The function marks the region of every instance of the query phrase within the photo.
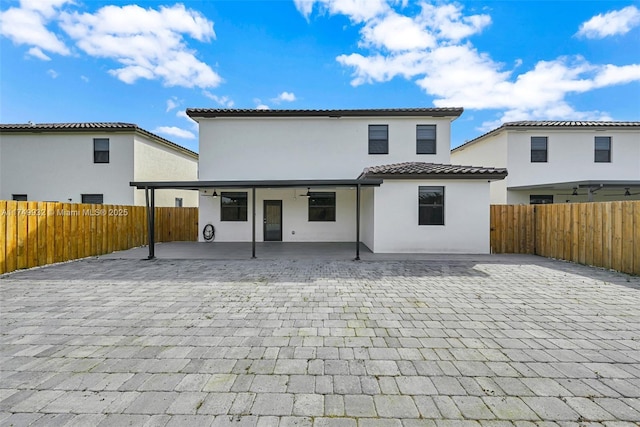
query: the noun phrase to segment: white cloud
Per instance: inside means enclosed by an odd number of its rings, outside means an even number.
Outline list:
[[[292,102],[296,100],[296,95],[292,92],[287,92],[285,91],[281,93],[276,97],[271,100],[276,103],[285,102]]]
[[[381,14],[389,10],[390,8],[385,0],[294,0],[297,9],[308,19],[314,7],[317,3],[320,9],[331,14],[340,14],[348,16],[353,22],[358,23],[363,22]]]
[[[47,73],[51,78],[56,79],[59,75],[55,70],[51,69],[47,70]]]
[[[180,105],[180,103],[175,96],[166,101],[166,112],[168,112],[174,109]]]
[[[611,11],[604,14],[598,14],[582,24],[576,35],[592,39],[618,35],[622,35],[627,33],[633,28],[640,25],[640,10],[635,6],[629,6],[619,10]]]
[[[39,47],[33,47],[29,49],[27,53],[30,55],[42,60],[46,61],[50,61],[51,59],[50,57],[45,54],[44,53]]]
[[[377,14],[360,22],[348,13],[344,13],[360,28],[359,52],[339,55],[336,59],[340,64],[353,70],[352,86],[380,83],[399,77],[413,81],[427,94],[434,97],[434,105],[438,107],[461,107],[480,110],[497,110],[498,121],[485,124],[492,125],[504,120],[544,119],[593,120],[610,118],[605,111],[577,111],[567,100],[567,96],[613,85],[640,81],[640,63],[621,66],[592,64],[580,56],[566,56],[538,62],[531,69],[515,72],[523,67],[523,61],[516,58],[513,69],[507,69],[504,64],[495,61],[489,54],[477,50],[468,38],[479,33],[492,22],[489,15],[465,15],[462,6],[455,4],[435,5],[424,3],[419,12],[412,15],[405,13],[403,8],[380,8]],[[322,2],[330,13],[338,13],[336,8]]]
[[[90,80],[87,76],[81,75],[80,78],[83,82],[88,83]]]
[[[157,10],[151,8],[145,9],[136,5],[121,6],[105,6],[93,13],[61,13],[61,26],[68,35],[76,41],[78,47],[91,56],[109,58],[121,63],[122,67],[110,70],[109,73],[126,83],[132,84],[139,79],[159,79],[167,86],[199,87],[204,88],[217,86],[222,82],[221,77],[206,64],[196,58],[195,52],[187,47],[183,35],[187,35],[194,39],[205,42],[215,38],[213,23],[198,12],[179,4],[169,7],[162,6]]]
[[[174,137],[185,139],[194,139],[196,138],[195,134],[190,131],[174,126],[161,126],[156,128],[153,132]]]
[[[56,8],[61,6],[68,1],[65,0],[55,1],[22,1],[20,7],[12,7],[4,11],[0,11],[0,34],[8,38],[18,45],[26,44],[38,49],[38,51],[29,50],[29,53],[42,59],[45,51],[62,55],[69,55],[70,51],[63,41],[60,40],[56,34],[48,29],[47,25],[50,21],[57,13]],[[35,54],[32,52],[37,52],[42,53],[42,55]]]
[[[219,96],[212,93],[206,90],[203,90],[203,95],[208,98],[214,101],[221,106],[225,107],[226,108],[230,108],[234,106],[234,101],[227,96]]]
[[[263,104],[260,104],[256,106],[256,109],[259,110],[268,110],[271,108],[267,105]]]

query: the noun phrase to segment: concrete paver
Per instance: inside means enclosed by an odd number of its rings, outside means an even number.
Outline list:
[[[19,425],[83,426],[92,425],[315,427],[514,426],[636,426],[640,417],[640,278],[597,269],[529,256],[445,256],[353,262],[328,259],[196,260],[160,260],[118,259],[112,256],[17,272],[0,277],[0,426]]]

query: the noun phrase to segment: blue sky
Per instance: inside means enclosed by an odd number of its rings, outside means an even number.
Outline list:
[[[438,107],[465,107],[465,113],[452,124],[452,148],[510,120],[640,120],[640,1],[422,1],[396,0],[164,1],[0,0],[0,121],[4,123],[113,121],[132,122],[197,152],[197,125],[184,115],[185,108],[267,108],[304,109]]]

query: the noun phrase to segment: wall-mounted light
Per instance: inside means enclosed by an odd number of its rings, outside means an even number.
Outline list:
[[[307,197],[307,198],[311,197],[310,191],[310,187],[308,187],[307,192],[307,193],[303,195],[303,197]]]
[[[218,195],[215,189],[214,190],[214,191],[212,195],[213,198],[217,198],[218,196]]]

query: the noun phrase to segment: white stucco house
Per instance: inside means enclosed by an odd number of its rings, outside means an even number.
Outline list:
[[[215,227],[215,242],[281,241],[288,242],[361,242],[375,253],[489,253],[489,182],[505,178],[506,169],[450,165],[450,125],[462,112],[462,108],[411,108],[403,109],[330,110],[269,110],[187,109],[187,114],[199,124],[199,182],[174,183],[165,187],[200,188],[199,216],[200,229],[209,224]],[[131,183],[143,189],[146,183]],[[154,188],[166,188],[157,182]]]
[[[30,124],[0,124],[0,200],[23,200],[132,205],[145,205],[145,195],[143,191],[132,188],[128,183],[138,180],[197,180],[198,154],[133,124],[125,123],[68,123]],[[173,206],[194,207],[198,205],[198,192],[177,189],[156,192],[155,206]]]
[[[640,200],[640,122],[574,121],[522,121],[507,123],[452,150],[451,161],[455,163],[468,163],[508,169],[509,175],[505,180],[495,181],[491,183],[491,204],[522,204],[628,200]]]

